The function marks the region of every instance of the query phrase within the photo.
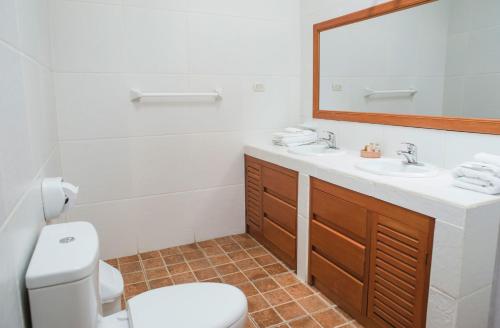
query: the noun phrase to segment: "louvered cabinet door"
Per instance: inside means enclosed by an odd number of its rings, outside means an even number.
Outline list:
[[[254,230],[262,231],[262,220],[263,216],[262,211],[262,183],[261,179],[262,173],[262,167],[260,163],[251,159],[248,155],[245,160],[245,179],[246,217],[247,224],[251,226]]]
[[[407,217],[390,218],[379,214],[371,213],[372,231],[370,265],[370,274],[367,316],[381,327],[412,328],[421,328],[425,327],[432,246],[432,241],[434,229],[434,219],[411,212]]]

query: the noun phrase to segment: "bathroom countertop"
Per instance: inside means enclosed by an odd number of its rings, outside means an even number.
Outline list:
[[[244,148],[245,154],[288,168],[299,172],[373,197],[447,222],[462,227],[466,226],[464,220],[475,217],[474,213],[480,214],[491,210],[500,211],[500,196],[487,195],[458,188],[452,186],[452,176],[450,170],[441,169],[438,175],[430,178],[407,178],[383,176],[367,173],[356,168],[355,164],[361,161],[371,161],[360,157],[358,152],[348,151],[344,154],[321,156],[302,156],[289,153],[286,148],[273,145],[271,142],[248,142]]]

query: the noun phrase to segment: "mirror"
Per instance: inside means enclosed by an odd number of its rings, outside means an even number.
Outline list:
[[[315,25],[315,82],[314,117],[341,120],[499,134],[500,128],[500,0],[396,0]]]

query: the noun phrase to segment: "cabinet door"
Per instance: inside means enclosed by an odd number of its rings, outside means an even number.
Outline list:
[[[245,187],[246,209],[246,223],[254,229],[258,231],[262,231],[262,220],[263,216],[262,211],[262,183],[261,179],[262,173],[262,167],[260,163],[251,159],[248,155],[245,159]]]
[[[432,243],[434,227],[434,220],[425,216],[410,212],[407,217],[402,217],[399,212],[397,218],[393,218],[379,214],[371,213],[372,234],[370,256],[370,275],[367,316],[382,327],[415,328],[425,327],[427,304]]]

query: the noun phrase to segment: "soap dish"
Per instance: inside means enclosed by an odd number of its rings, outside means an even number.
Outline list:
[[[360,152],[360,156],[364,158],[380,158],[381,156],[381,152],[379,151],[375,151],[361,150]]]

